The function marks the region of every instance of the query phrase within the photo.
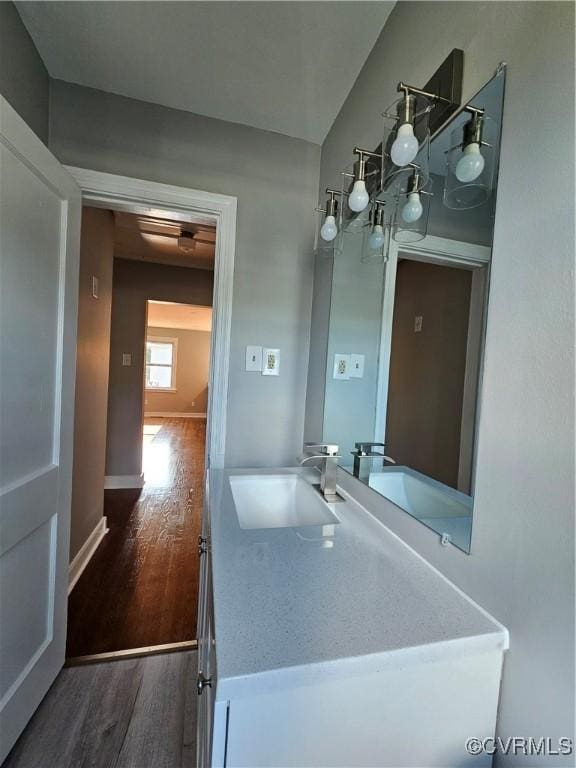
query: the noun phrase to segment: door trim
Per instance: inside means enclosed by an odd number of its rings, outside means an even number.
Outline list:
[[[113,209],[134,212],[140,207],[148,214],[151,207],[161,213],[175,211],[195,212],[216,222],[216,238],[213,307],[213,322],[209,388],[207,457],[211,467],[224,467],[225,458],[227,409],[232,307],[236,232],[237,198],[208,192],[69,166],[65,166],[81,188],[83,202]]]

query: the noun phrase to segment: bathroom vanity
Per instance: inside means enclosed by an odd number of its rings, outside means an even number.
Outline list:
[[[345,493],[340,503],[327,504],[312,484],[319,480],[316,470],[300,469],[210,470],[200,546],[201,574],[199,616],[198,725],[198,765],[203,766],[441,766],[490,765],[490,755],[470,756],[464,747],[467,738],[494,736],[503,656],[508,644],[508,632],[395,536],[380,521]]]

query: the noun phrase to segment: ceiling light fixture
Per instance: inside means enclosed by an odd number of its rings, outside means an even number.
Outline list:
[[[185,253],[189,254],[194,251],[196,247],[196,243],[194,239],[194,233],[189,232],[183,230],[178,238],[178,248]]]

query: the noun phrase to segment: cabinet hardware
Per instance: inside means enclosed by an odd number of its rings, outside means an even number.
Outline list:
[[[201,556],[207,552],[207,538],[205,537],[199,536],[198,539],[198,555]]]
[[[201,671],[197,678],[197,691],[198,695],[202,694],[205,687],[212,687],[212,678],[206,678]]]

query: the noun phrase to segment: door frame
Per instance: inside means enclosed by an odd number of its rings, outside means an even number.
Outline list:
[[[482,324],[478,341],[481,350],[477,379],[477,394],[474,398],[475,417],[472,435],[467,437],[471,443],[472,487],[474,483],[475,445],[474,435],[479,420],[485,326],[486,322],[491,251],[491,247],[435,236],[429,235],[414,243],[401,243],[391,239],[388,252],[388,259],[385,265],[384,286],[382,301],[382,322],[379,353],[377,395],[375,421],[375,441],[386,442],[386,426],[394,307],[397,269],[398,259],[402,258],[445,266],[458,267],[471,270],[475,279],[481,281],[483,289]]]
[[[227,409],[231,336],[231,327],[236,231],[237,203],[236,197],[70,166],[64,166],[80,186],[83,203],[131,212],[139,211],[158,216],[177,211],[196,214],[214,220],[216,224],[216,234],[212,324],[212,339],[209,378],[209,399],[207,413],[207,431],[206,450],[207,466],[223,467],[225,463]]]

